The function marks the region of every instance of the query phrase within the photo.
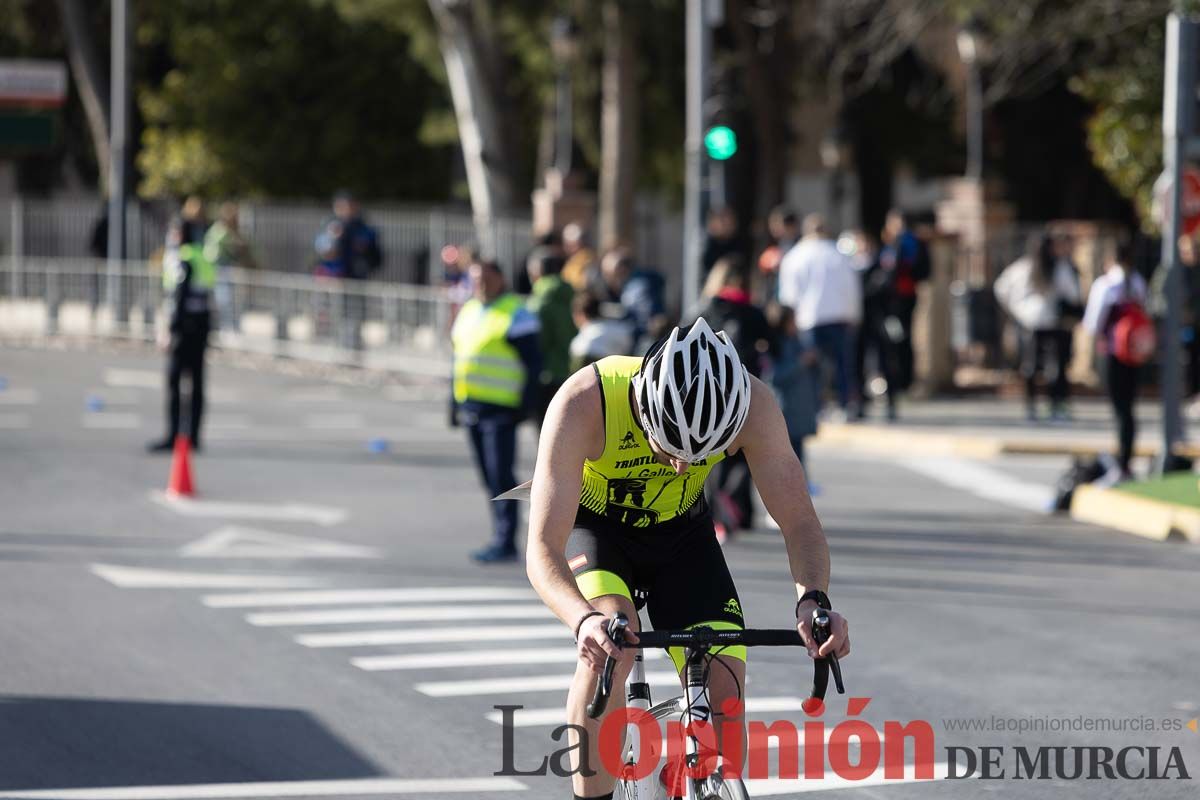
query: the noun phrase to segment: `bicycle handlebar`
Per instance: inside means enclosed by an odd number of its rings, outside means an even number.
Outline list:
[[[624,635],[628,627],[628,620],[623,613],[617,613],[609,623],[607,630],[609,637],[620,647],[630,646],[636,648],[699,647],[711,649],[735,645],[754,646],[804,646],[803,640],[797,629],[764,629],[718,630],[702,627],[678,631],[657,631],[639,632],[637,644],[627,643]],[[838,694],[845,694],[840,665],[835,654],[823,658],[814,659],[814,674],[810,698],[823,702],[828,686],[829,672],[833,673]],[[603,714],[610,696],[616,660],[609,655],[597,680],[592,700],[586,710],[588,717],[594,719]],[[828,640],[831,633],[827,610],[817,608],[813,611],[810,630],[818,646]]]

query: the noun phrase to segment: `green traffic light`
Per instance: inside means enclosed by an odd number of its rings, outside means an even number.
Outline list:
[[[720,161],[730,159],[737,151],[737,136],[731,128],[720,124],[709,129],[704,138],[704,143],[708,154],[712,159]]]

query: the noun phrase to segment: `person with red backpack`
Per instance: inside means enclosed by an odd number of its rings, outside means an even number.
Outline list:
[[[1099,355],[1104,359],[1104,378],[1118,424],[1118,448],[1117,462],[1121,481],[1132,477],[1130,466],[1136,433],[1134,406],[1141,367],[1153,358],[1156,348],[1154,324],[1146,310],[1147,288],[1145,280],[1131,266],[1132,249],[1129,243],[1121,243],[1117,249],[1116,260],[1092,283],[1082,325],[1094,336]]]

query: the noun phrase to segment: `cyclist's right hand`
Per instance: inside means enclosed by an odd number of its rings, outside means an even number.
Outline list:
[[[609,636],[607,630],[612,618],[607,616],[597,615],[586,618],[580,627],[577,645],[578,660],[588,665],[593,672],[601,674],[608,656],[620,661],[624,657],[632,658],[632,651],[623,652]],[[639,641],[634,631],[627,629],[625,635],[628,642],[635,644]]]

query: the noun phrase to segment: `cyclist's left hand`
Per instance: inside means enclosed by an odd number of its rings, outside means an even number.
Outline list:
[[[822,658],[834,653],[839,659],[846,657],[850,651],[850,642],[848,632],[848,621],[836,611],[829,610],[831,636],[819,649],[812,637],[810,627],[813,610],[819,607],[814,600],[809,600],[799,606],[798,613],[797,628],[811,658]]]

